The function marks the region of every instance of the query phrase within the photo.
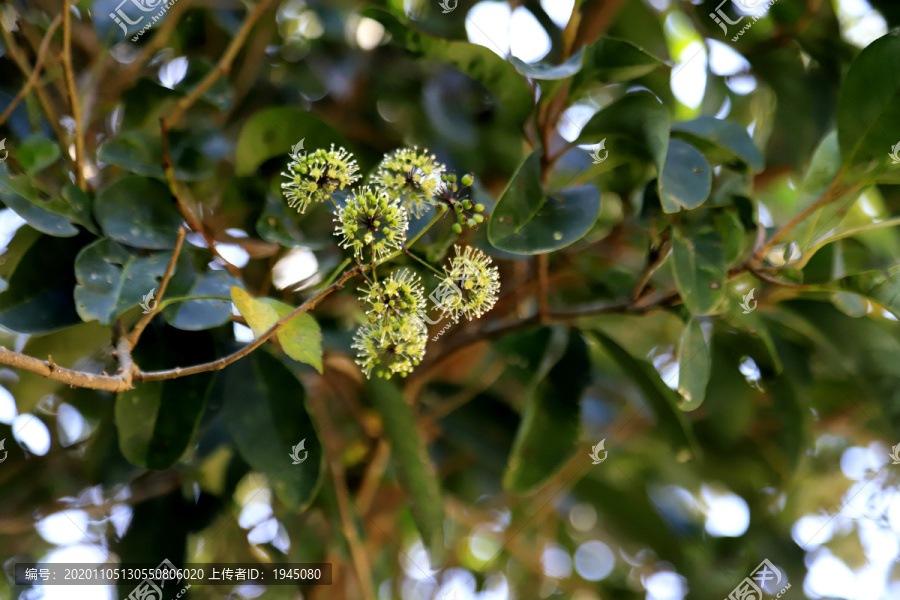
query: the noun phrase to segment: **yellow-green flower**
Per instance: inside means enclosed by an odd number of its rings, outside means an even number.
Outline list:
[[[341,246],[353,250],[356,259],[362,261],[365,255],[378,262],[400,248],[404,242],[408,225],[407,213],[397,200],[390,198],[384,191],[377,191],[365,186],[359,190],[345,204],[335,220],[338,224],[334,234],[343,238]]]
[[[352,347],[357,350],[357,364],[359,364],[368,379],[374,373],[377,377],[388,378],[395,374],[405,377],[419,364],[424,356],[427,339],[427,333],[411,320],[396,321],[390,320],[378,320],[373,323],[364,324],[357,330]]]
[[[343,148],[335,150],[333,143],[330,150],[319,149],[313,152],[304,154],[292,154],[292,159],[288,164],[288,171],[281,174],[288,179],[280,185],[290,207],[297,208],[298,212],[303,213],[311,202],[321,202],[332,197],[333,193],[351,185],[359,179],[358,166],[352,155]]]
[[[391,273],[390,277],[372,283],[366,288],[362,290],[363,294],[361,300],[371,308],[366,311],[370,322],[388,319],[396,321],[404,320],[417,313],[424,305],[423,287],[419,277],[407,269],[400,269]]]
[[[377,188],[386,192],[392,197],[397,197],[408,211],[417,217],[422,215],[441,186],[441,176],[447,167],[439,163],[434,155],[429,155],[427,149],[420,152],[417,147],[399,149],[385,156],[372,179],[372,184]]]
[[[500,286],[498,267],[492,265],[492,259],[479,250],[469,246],[462,250],[459,246],[454,246],[456,254],[443,269],[445,276],[430,297],[456,322],[462,314],[471,321],[489,311],[496,303]]]

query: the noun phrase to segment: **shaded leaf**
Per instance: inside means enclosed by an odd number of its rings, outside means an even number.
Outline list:
[[[160,136],[139,130],[125,132],[103,143],[99,148],[98,156],[101,161],[121,168],[137,175],[164,179],[162,143]],[[207,142],[211,136],[206,132],[191,131],[185,134],[178,132],[171,133],[169,141],[171,158],[175,177],[180,181],[196,181],[206,179],[214,173],[216,155],[209,151]]]
[[[587,348],[578,330],[567,330],[559,329],[555,332],[568,339],[563,357],[553,356],[557,360],[545,377],[541,371],[533,383],[517,433],[503,480],[504,489],[521,494],[530,494],[535,492],[555,474],[576,451],[580,421],[580,400],[590,379],[590,360]]]
[[[553,251],[571,244],[582,237],[591,229],[600,209],[600,194],[595,186],[584,186],[570,189],[550,195],[545,194],[541,183],[540,166],[540,150],[535,150],[521,165],[496,204],[488,223],[488,239],[493,246],[501,250],[521,254],[539,254]]]
[[[840,289],[864,296],[878,303],[895,316],[900,319],[900,265],[896,265],[885,270],[869,271],[854,274],[841,279],[836,283]]]
[[[222,325],[231,321],[230,289],[240,282],[225,270],[210,270],[207,265],[212,257],[207,251],[187,247],[179,257],[174,275],[171,279],[161,306],[163,315],[166,321],[175,328],[192,331],[208,329]]]
[[[29,137],[17,147],[15,152],[16,158],[26,175],[34,175],[42,171],[57,161],[61,155],[61,153],[59,145],[48,139],[38,135],[34,135]]]
[[[249,356],[230,365],[225,370],[223,416],[226,428],[232,437],[242,457],[252,468],[266,475],[280,500],[293,510],[304,510],[313,500],[321,482],[324,457],[321,444],[305,407],[305,388],[292,372],[276,358],[263,350],[258,350]],[[294,465],[291,456],[292,448],[304,440],[308,456],[303,462]]]
[[[582,48],[562,64],[554,65],[542,62],[532,63],[526,63],[514,56],[510,57],[510,62],[516,69],[521,74],[533,79],[546,80],[563,79],[571,76],[577,73],[581,68],[584,53],[584,49]]]
[[[706,388],[710,378],[711,360],[710,350],[699,323],[692,318],[686,325],[679,342],[678,351],[679,378],[678,385],[678,391],[684,401],[679,405],[682,410],[689,411],[694,410],[700,406],[705,398]]]
[[[405,403],[398,388],[387,380],[377,378],[369,381],[367,385],[369,396],[381,415],[384,433],[391,446],[393,459],[397,469],[400,481],[408,497],[414,519],[426,548],[432,552],[433,559],[438,562],[443,551],[443,525],[444,513],[440,487],[434,466],[428,454],[409,406]]]
[[[712,180],[712,170],[705,158],[695,147],[674,138],[669,144],[664,167],[658,181],[660,198],[664,212],[670,213],[697,208],[709,197]]]
[[[572,87],[573,93],[597,81],[606,82],[619,82],[633,80],[650,73],[660,67],[667,66],[664,62],[646,52],[641,48],[627,41],[610,37],[602,36],[586,49],[582,68],[575,78]]]
[[[714,161],[725,163],[739,162],[753,171],[760,172],[764,167],[762,155],[745,129],[737,123],[708,116],[701,116],[694,120],[672,124],[672,135],[683,139],[701,150]]]
[[[184,220],[176,208],[168,188],[158,180],[146,177],[130,176],[118,179],[98,192],[94,205],[94,213],[97,221],[108,236],[118,242],[138,248],[159,249],[173,248],[176,241],[176,232]]]
[[[673,228],[672,245],[673,272],[677,288],[688,310],[695,315],[705,315],[714,312],[725,297],[725,285],[727,277],[727,268],[725,263],[721,239],[717,231],[712,226],[704,226],[688,233],[678,228]]]
[[[71,211],[64,201],[52,198],[35,187],[26,175],[11,176],[4,165],[0,163],[0,200],[33,227],[38,230],[49,235],[60,237],[70,237],[78,234],[78,229],[72,224],[70,219]]]

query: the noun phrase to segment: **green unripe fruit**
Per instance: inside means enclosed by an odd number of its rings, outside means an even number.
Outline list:
[[[485,209],[484,205],[479,203],[474,206],[474,210],[477,212],[483,212]]]
[[[462,228],[460,224],[459,223],[455,223],[452,227],[453,232],[457,234],[461,234],[462,232]]]
[[[468,174],[464,176],[463,176],[461,180],[462,185],[467,187],[471,186],[474,182],[474,178],[473,178],[472,174]]]
[[[484,218],[483,216],[479,214],[475,214],[472,218],[478,223],[479,223],[483,222]]]

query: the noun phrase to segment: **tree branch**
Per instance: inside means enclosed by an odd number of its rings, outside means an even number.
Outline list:
[[[76,149],[75,156],[76,180],[79,188],[83,191],[87,190],[84,174],[84,143],[83,126],[75,82],[71,56],[71,0],[64,0],[63,7],[63,48],[62,59],[65,78],[73,119],[75,123],[75,143]]]
[[[132,330],[126,337],[130,348],[134,348],[138,341],[143,331],[157,313],[162,310],[162,301],[169,282],[174,272],[177,261],[179,257],[186,234],[186,230],[183,226],[178,229],[175,247],[160,284],[156,305],[150,312],[144,314]]]
[[[160,124],[163,167],[169,187],[178,208],[192,230],[200,234],[213,255],[224,263],[225,268],[235,277],[239,279],[243,276],[240,269],[224,258],[218,251],[215,241],[202,222],[193,215],[181,198],[177,188],[177,181],[175,177],[173,164],[169,150],[168,139],[168,129],[165,117],[160,117]]]
[[[57,15],[49,27],[41,42],[37,55],[34,67],[26,82],[13,100],[7,107],[0,117],[0,124],[3,124],[12,113],[21,100],[26,96],[37,83],[48,50],[53,36],[62,21],[62,15]]]

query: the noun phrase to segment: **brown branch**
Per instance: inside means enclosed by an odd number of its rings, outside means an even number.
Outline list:
[[[12,113],[21,100],[30,92],[33,87],[37,84],[41,70],[54,33],[62,22],[62,16],[58,14],[49,27],[41,42],[34,67],[26,82],[0,117],[0,124],[3,124]]]
[[[118,376],[98,375],[69,369],[55,365],[51,366],[50,361],[45,361],[10,350],[0,345],[0,364],[22,369],[73,386],[115,392],[122,392],[131,388],[131,383],[126,381],[124,377]]]
[[[76,148],[75,157],[76,180],[79,188],[85,192],[87,188],[84,175],[84,141],[83,126],[75,82],[71,56],[71,0],[63,0],[63,46],[62,59],[65,78],[73,119],[75,123],[75,144]]]
[[[195,217],[182,200],[178,191],[173,164],[169,150],[168,139],[168,129],[165,117],[160,117],[160,123],[162,154],[162,164],[171,193],[175,199],[178,208],[192,230],[200,234],[203,238],[208,248],[213,255],[224,263],[225,268],[235,277],[239,279],[243,276],[240,269],[228,261],[219,253],[214,239],[201,221]]]
[[[186,230],[182,225],[178,230],[175,246],[160,284],[159,291],[154,308],[149,312],[144,314],[126,337],[130,348],[134,348],[138,341],[143,331],[159,311],[166,290],[169,282],[174,272],[177,261],[179,257],[186,234]]]
[[[537,256],[537,296],[539,307],[540,322],[545,325],[549,320],[549,310],[547,301],[548,291],[548,258],[547,254],[541,254]]]
[[[652,276],[661,266],[665,261],[668,255],[670,246],[670,234],[668,228],[663,234],[663,238],[658,248],[651,248],[648,257],[648,263],[631,294],[631,300],[636,301],[642,296],[643,292]]]
[[[171,126],[175,126],[184,114],[220,77],[229,73],[233,62],[237,54],[255,23],[273,0],[260,0],[253,10],[247,17],[241,28],[234,37],[214,69],[208,73],[200,83],[186,96],[179,100],[167,119]]]
[[[243,348],[227,356],[214,361],[184,368],[180,367],[163,371],[147,372],[138,371],[135,375],[135,381],[155,381],[169,379],[221,369],[247,355],[257,348],[274,335],[293,318],[314,308],[317,303],[334,291],[343,287],[346,281],[354,277],[368,267],[358,265],[345,272],[340,279],[300,306],[296,308],[290,313],[281,318],[268,330],[258,338],[250,342]]]

